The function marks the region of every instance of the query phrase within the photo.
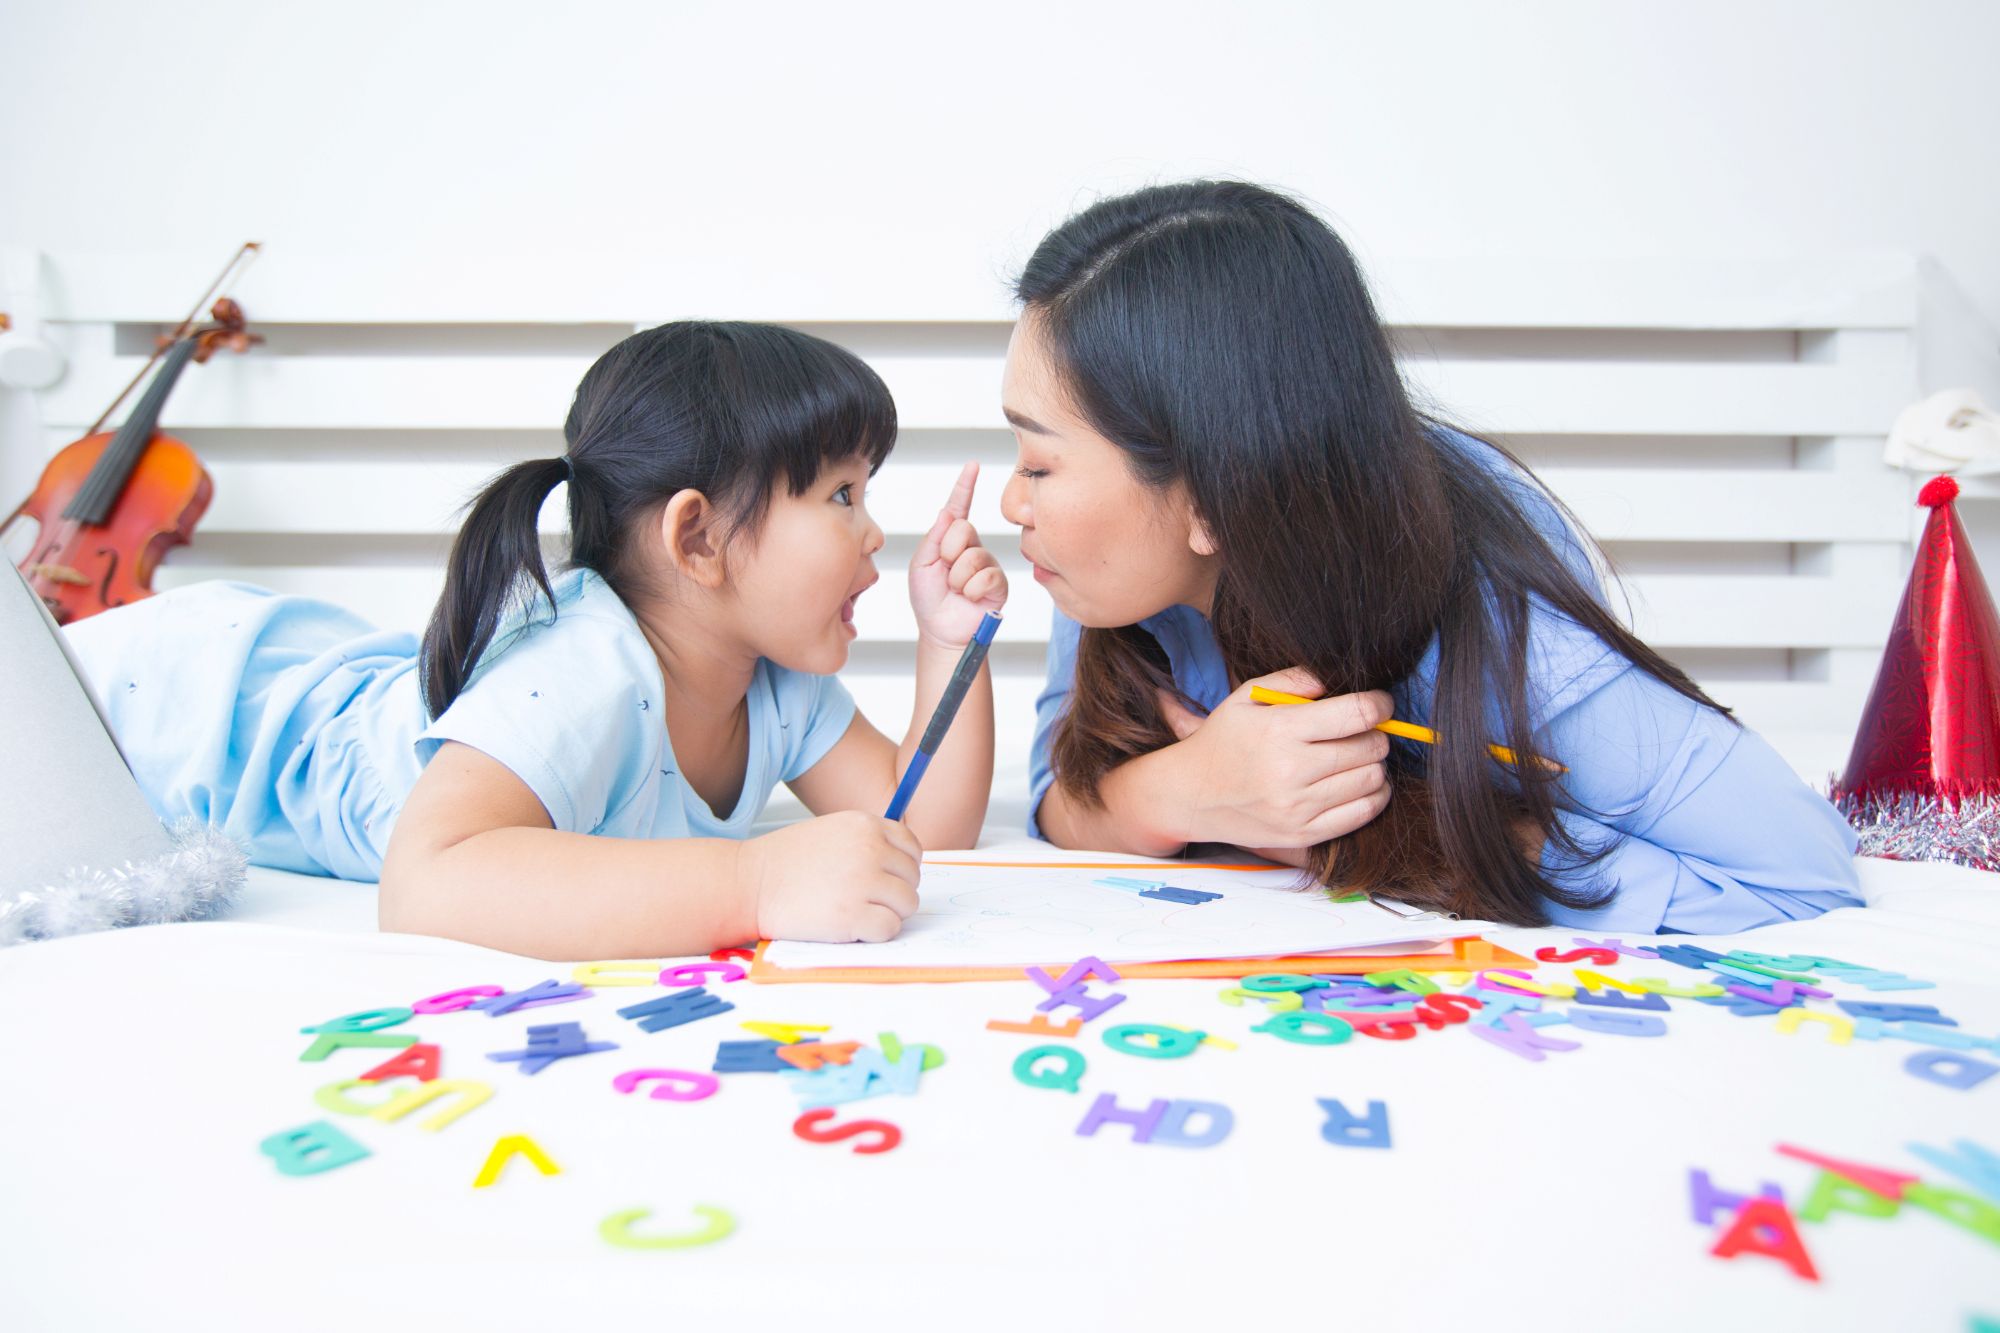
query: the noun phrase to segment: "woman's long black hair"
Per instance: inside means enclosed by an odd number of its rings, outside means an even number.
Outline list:
[[[566,456],[516,464],[494,477],[475,498],[449,556],[446,585],[424,635],[421,664],[424,700],[435,717],[460,694],[509,612],[532,603],[538,593],[555,607],[537,528],[538,514],[553,488],[567,480],[571,565],[594,569],[627,602],[647,592],[640,527],[681,490],[698,489],[738,527],[755,526],[779,483],[795,496],[805,492],[826,464],[860,456],[877,469],[896,441],[895,404],[879,376],[855,355],[821,339],[779,326],[736,322],[680,321],[631,335],[597,359],[582,379],[564,425]]]
[[[1444,740],[1434,748],[1396,741],[1389,762],[1394,793],[1385,813],[1359,831],[1311,850],[1310,870],[1321,883],[1375,892],[1468,917],[1523,923],[1546,921],[1545,901],[1587,907],[1590,895],[1553,884],[1522,851],[1526,830],[1538,827],[1565,865],[1582,865],[1605,850],[1580,848],[1555,819],[1558,774],[1531,764],[1505,770],[1487,755],[1488,740],[1533,755],[1527,673],[1530,598],[1538,599],[1677,692],[1714,708],[1697,686],[1618,623],[1487,469],[1412,406],[1357,265],[1334,231],[1296,200],[1253,184],[1197,181],[1149,188],[1094,204],[1046,236],[1016,284],[1027,318],[1039,321],[1066,391],[1091,426],[1122,449],[1136,477],[1157,489],[1182,484],[1218,546],[1220,570],[1211,623],[1233,682],[1303,665],[1333,694],[1390,687],[1412,674],[1435,638],[1440,648],[1432,722]],[[1057,781],[1088,802],[1108,769],[1173,741],[1154,691],[1173,686],[1163,651],[1140,627],[1083,630],[1070,705],[1052,740]]]

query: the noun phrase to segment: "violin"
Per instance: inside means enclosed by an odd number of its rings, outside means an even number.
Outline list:
[[[146,373],[145,367],[85,436],[63,447],[48,464],[32,493],[0,527],[0,533],[21,517],[34,517],[40,528],[20,571],[60,625],[150,596],[154,571],[168,548],[187,543],[214,494],[211,478],[191,448],[157,427],[167,399],[188,363],[204,363],[220,349],[242,352],[263,339],[247,330],[242,308],[226,295],[212,304],[210,322],[195,326],[192,313],[173,333],[160,337],[154,356],[161,365],[143,396],[116,432],[100,432],[106,418]],[[224,276],[256,247],[254,242],[238,252]],[[203,300],[222,284],[219,277]]]

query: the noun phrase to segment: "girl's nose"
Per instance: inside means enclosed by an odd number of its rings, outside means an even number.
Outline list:
[[[863,552],[865,556],[871,557],[882,549],[886,541],[884,530],[871,517],[864,536]]]
[[[1032,525],[1032,510],[1028,480],[1015,471],[1010,476],[1001,494],[1001,512],[1006,521],[1020,527],[1025,528]]]

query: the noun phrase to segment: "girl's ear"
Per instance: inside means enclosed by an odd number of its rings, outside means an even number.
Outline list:
[[[670,564],[683,577],[704,588],[719,589],[726,581],[722,525],[718,511],[703,493],[693,489],[684,489],[675,493],[662,509],[659,522],[664,551]]]

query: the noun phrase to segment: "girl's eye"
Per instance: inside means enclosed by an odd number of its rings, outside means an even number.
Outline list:
[[[837,503],[847,506],[853,505],[853,487],[851,483],[842,485],[835,493],[833,498]]]
[[[1016,474],[1023,478],[1031,480],[1039,479],[1048,475],[1048,470],[1031,468],[1023,466],[1016,469]]]

